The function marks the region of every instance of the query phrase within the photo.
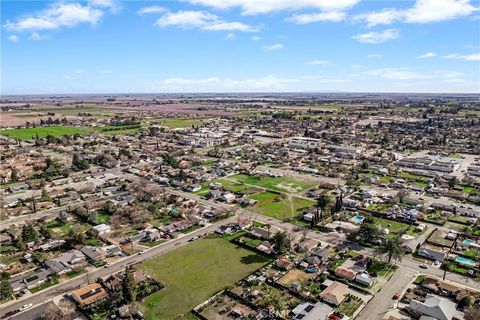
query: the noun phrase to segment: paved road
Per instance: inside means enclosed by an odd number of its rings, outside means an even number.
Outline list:
[[[400,266],[390,279],[373,298],[369,302],[361,312],[357,315],[356,319],[381,320],[389,310],[393,303],[392,297],[398,292],[402,292],[407,285],[414,279],[417,273],[403,266]]]
[[[184,235],[149,249],[140,254],[136,254],[125,258],[117,262],[108,268],[100,268],[86,274],[79,276],[55,286],[50,287],[35,294],[23,297],[19,299],[3,305],[0,309],[0,314],[5,314],[21,307],[22,305],[30,303],[34,305],[45,303],[57,296],[76,289],[86,284],[88,281],[93,282],[100,277],[104,277],[122,270],[129,264],[136,264],[160,255],[187,244],[189,240],[198,235],[212,232],[221,225],[235,221],[235,216],[227,219],[219,221],[201,229],[196,230],[191,233]]]

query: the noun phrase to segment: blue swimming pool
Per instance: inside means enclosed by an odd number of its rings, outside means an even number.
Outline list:
[[[362,216],[356,216],[352,218],[352,221],[355,223],[362,223],[365,218]]]
[[[463,239],[463,244],[468,246],[475,241],[471,239],[465,239],[464,241]]]
[[[457,257],[456,256],[455,261],[461,264],[472,266],[475,266],[476,264],[474,260],[462,257]]]

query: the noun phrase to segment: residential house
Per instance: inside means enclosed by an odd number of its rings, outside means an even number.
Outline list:
[[[111,227],[105,224],[100,224],[93,227],[91,228],[94,229],[97,233],[99,235],[103,235],[111,232]]]
[[[12,288],[13,292],[17,292],[26,289],[30,289],[35,287],[43,283],[48,280],[51,273],[49,270],[41,268],[41,269],[36,270],[32,273],[24,274],[11,278],[10,281]]]
[[[452,320],[456,312],[456,304],[448,300],[429,294],[428,294],[424,302],[419,301],[414,299],[410,301],[409,307],[411,310],[422,315],[428,316],[438,320]]]
[[[356,277],[358,272],[351,270],[347,268],[342,267],[338,267],[335,271],[335,273],[336,275],[347,279],[351,281],[353,281]]]
[[[429,248],[425,246],[422,246],[418,249],[417,254],[419,255],[435,261],[443,262],[443,261],[447,255],[447,253]]]
[[[73,300],[77,302],[81,307],[84,307],[107,298],[108,294],[102,286],[101,284],[97,283],[93,283],[82,288],[76,290],[72,292],[72,296]]]
[[[298,320],[323,320],[328,319],[328,316],[333,313],[334,309],[326,304],[321,302],[316,302],[314,305],[310,302],[302,302],[292,310],[292,318]]]
[[[81,251],[90,261],[95,262],[103,260],[106,256],[107,254],[105,250],[99,247],[89,246],[85,246],[81,248]]]
[[[83,253],[78,250],[71,250],[64,253],[59,256],[59,257],[52,259],[46,261],[45,264],[48,268],[54,272],[58,273],[60,275],[69,272],[74,268],[80,265],[84,262],[86,257]]]
[[[344,299],[346,294],[348,290],[348,286],[342,283],[335,281],[333,283],[328,286],[325,290],[320,293],[320,297],[326,302],[336,306],[340,305]]]

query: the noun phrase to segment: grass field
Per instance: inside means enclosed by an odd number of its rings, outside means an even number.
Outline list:
[[[376,217],[372,217],[374,221],[374,224],[378,226],[383,230],[384,229],[388,229],[390,233],[387,237],[394,237],[396,233],[397,232],[401,230],[406,230],[405,234],[411,235],[412,236],[415,234],[414,229],[414,227],[409,225],[408,224],[396,221],[384,219]]]
[[[257,206],[252,207],[252,211],[253,210],[261,214],[282,220],[291,218],[296,217],[301,209],[310,207],[314,205],[315,201],[294,197],[286,197],[284,198],[276,198],[275,200],[261,204]],[[272,193],[268,193],[266,194],[273,195]],[[262,196],[263,194],[258,195]]]
[[[40,138],[44,138],[50,135],[55,137],[59,137],[67,135],[73,135],[77,134],[84,135],[88,133],[88,131],[83,129],[70,127],[58,126],[54,126],[50,127],[24,128],[18,129],[14,129],[4,130],[0,131],[0,135],[8,136],[13,138],[17,138],[21,140],[28,140],[35,139],[36,135]]]
[[[310,182],[301,180],[286,176],[272,178],[268,177],[250,176],[241,174],[237,174],[230,177],[229,178],[245,184],[252,185],[276,191],[283,192],[294,193],[298,193],[315,186],[315,183]]]
[[[141,305],[146,320],[161,319],[173,319],[181,315],[185,315],[197,305],[221,290],[232,284],[256,270],[270,261],[270,259],[248,250],[237,246],[221,238],[206,238],[192,243],[143,263],[138,267],[156,279],[165,283],[166,287],[146,298]]]

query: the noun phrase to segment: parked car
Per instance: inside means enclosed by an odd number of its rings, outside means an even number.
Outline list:
[[[425,264],[420,264],[419,267],[423,269],[428,269],[428,266]]]
[[[402,293],[397,293],[393,296],[393,300],[398,300],[400,298],[401,294]]]
[[[21,312],[29,309],[32,307],[32,304],[27,304],[23,305],[23,306],[19,308],[19,312],[20,310]]]

